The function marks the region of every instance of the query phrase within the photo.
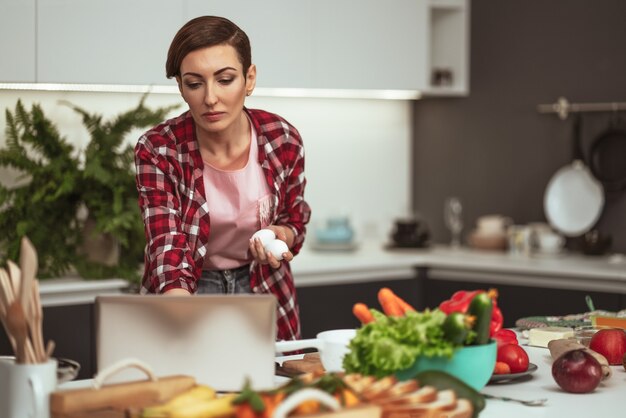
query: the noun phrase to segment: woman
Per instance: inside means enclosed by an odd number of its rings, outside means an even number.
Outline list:
[[[139,205],[144,219],[147,242],[144,274],[141,293],[188,294],[199,293],[272,293],[278,300],[277,319],[278,339],[296,339],[301,336],[295,289],[289,263],[302,247],[311,210],[304,199],[305,179],[303,145],[298,131],[281,117],[261,110],[246,109],[244,103],[255,87],[256,67],[251,62],[251,50],[247,35],[231,21],[220,17],[205,16],[192,19],[177,32],[169,48],[166,66],[166,77],[176,79],[179,90],[189,109],[180,116],[166,121],[142,135],[135,148]],[[251,240],[252,233],[263,228],[272,229],[289,247],[281,262],[265,250],[259,240]]]

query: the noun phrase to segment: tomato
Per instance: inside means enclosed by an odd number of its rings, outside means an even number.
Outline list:
[[[236,418],[256,418],[260,417],[260,414],[257,414],[252,408],[249,404],[246,403],[244,404],[237,405],[236,410]]]
[[[494,372],[492,373],[497,374],[510,374],[511,372],[510,368],[508,364],[503,362],[497,361],[495,365]]]
[[[504,344],[498,348],[497,355],[497,361],[506,363],[510,367],[511,373],[518,373],[526,371],[528,369],[529,361],[529,357],[523,348],[517,344]]]

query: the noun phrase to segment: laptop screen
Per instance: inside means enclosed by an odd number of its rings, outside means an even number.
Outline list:
[[[238,295],[204,295],[182,296],[144,295],[120,295],[100,296],[96,298],[96,343],[97,369],[101,370],[121,360],[132,358],[139,359],[151,367],[156,376],[177,375],[189,375],[194,377],[198,383],[207,384],[220,391],[240,391],[248,377],[254,389],[265,389],[273,387],[276,331],[276,301],[273,295]],[[137,370],[128,369],[114,375],[114,382],[145,379],[145,374]]]

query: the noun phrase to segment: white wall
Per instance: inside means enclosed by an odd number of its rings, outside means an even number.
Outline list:
[[[394,100],[322,99],[253,97],[246,102],[249,108],[261,108],[281,115],[298,128],[304,140],[308,185],[305,196],[313,210],[311,231],[323,225],[328,216],[349,215],[359,238],[374,238],[386,241],[394,218],[410,215],[411,102]],[[130,93],[110,93],[11,91],[0,91],[0,147],[5,144],[5,109],[14,110],[16,102],[20,98],[28,108],[34,102],[41,104],[47,117],[56,123],[62,135],[78,147],[84,147],[89,139],[78,115],[66,106],[59,104],[59,100],[67,100],[92,112],[97,112],[109,117],[136,106],[141,95]],[[182,107],[171,115],[185,111],[184,103],[177,94],[151,94],[146,101],[147,105],[153,107],[179,103]],[[0,170],[0,179],[5,183],[14,181],[15,173]],[[126,140],[134,144],[141,131],[131,133]]]

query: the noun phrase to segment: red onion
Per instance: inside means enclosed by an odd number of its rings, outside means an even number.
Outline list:
[[[599,362],[591,355],[582,350],[572,350],[564,354],[555,360],[552,366],[552,375],[556,382],[563,390],[573,393],[587,393],[595,390],[602,378],[602,368]]]

